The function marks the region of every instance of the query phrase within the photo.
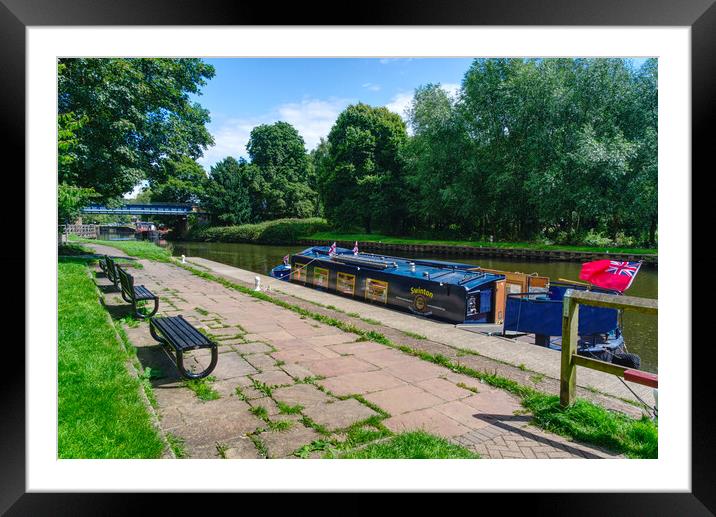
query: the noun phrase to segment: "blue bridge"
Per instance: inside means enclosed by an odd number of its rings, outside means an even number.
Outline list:
[[[191,214],[203,215],[206,214],[197,207],[190,204],[172,203],[142,203],[140,204],[126,204],[115,207],[109,207],[99,204],[92,204],[87,206],[82,209],[82,213],[87,214],[137,215],[164,215],[185,216]]]

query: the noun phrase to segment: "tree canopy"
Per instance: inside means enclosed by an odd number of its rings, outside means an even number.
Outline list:
[[[244,161],[238,161],[232,157],[228,157],[213,166],[204,187],[202,197],[202,206],[211,213],[215,223],[227,225],[238,225],[254,221],[251,191],[251,185],[254,180],[255,169]]]
[[[190,99],[190,94],[200,94],[200,89],[215,73],[214,68],[198,59],[148,59],[68,58],[58,60],[58,124],[74,134],[70,148],[63,148],[61,136],[59,148],[60,161],[59,182],[94,189],[105,200],[118,197],[132,190],[140,181],[161,173],[166,161],[184,156],[194,159],[200,157],[203,150],[214,141],[205,126],[209,121],[209,112]]]
[[[317,204],[317,196],[311,185],[314,181],[312,168],[303,139],[295,128],[287,122],[280,121],[273,124],[256,126],[251,132],[247,147],[248,153],[255,171],[251,194],[255,199],[254,215],[261,220],[277,219],[288,217],[309,217],[316,214]]]
[[[657,71],[656,60],[649,60],[638,70],[632,70],[623,59],[476,59],[465,75],[458,98],[452,100],[437,84],[417,88],[408,116],[414,134],[405,148],[408,184],[417,193],[410,205],[414,232],[450,232],[462,238],[494,236],[502,239],[549,238],[559,242],[574,242],[583,239],[586,233],[627,234],[642,242],[655,243],[657,204],[656,191]]]
[[[404,186],[404,167],[401,150],[407,141],[406,126],[400,116],[383,107],[378,108],[360,103],[348,107],[339,115],[328,136],[328,146],[326,155],[319,163],[319,186],[326,216],[336,226],[345,228],[362,224],[368,232],[377,229],[388,231],[401,231],[406,213]]]

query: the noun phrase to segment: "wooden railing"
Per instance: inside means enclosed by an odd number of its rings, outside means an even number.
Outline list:
[[[563,302],[561,369],[560,384],[560,404],[565,407],[570,405],[575,401],[576,385],[576,367],[580,366],[616,375],[629,381],[657,388],[658,384],[658,377],[653,374],[582,356],[577,355],[579,305],[628,310],[648,314],[658,315],[658,300],[627,296],[612,295],[587,291],[580,291],[568,290],[565,294]]]

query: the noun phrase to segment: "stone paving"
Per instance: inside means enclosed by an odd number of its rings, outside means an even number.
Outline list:
[[[215,391],[219,398],[203,401],[178,375],[177,369],[164,350],[150,336],[147,323],[125,329],[130,340],[137,348],[138,361],[154,373],[152,382],[162,429],[172,441],[181,443],[187,458],[295,458],[313,442],[328,439],[343,440],[348,427],[359,426],[375,431],[383,426],[393,432],[420,429],[448,438],[488,458],[593,458],[618,457],[594,447],[578,444],[531,426],[516,396],[375,342],[361,341],[354,335],[199,277],[175,265],[141,260],[142,269],[133,269],[136,284],[142,284],[160,296],[160,315],[181,315],[219,343],[218,365],[205,385]],[[111,314],[119,318],[130,313],[130,308],[100,273],[97,280]],[[185,363],[202,369],[210,358],[207,350],[193,354]],[[99,253],[123,256],[117,249],[92,244]],[[308,457],[320,457],[321,452],[313,452]]]

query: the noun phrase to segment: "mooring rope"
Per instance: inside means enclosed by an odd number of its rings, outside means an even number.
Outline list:
[[[614,376],[621,381],[624,385],[641,403],[644,407],[652,412],[654,418],[658,418],[658,411],[656,406],[652,406],[647,403],[636,394],[622,378],[617,375]]]

